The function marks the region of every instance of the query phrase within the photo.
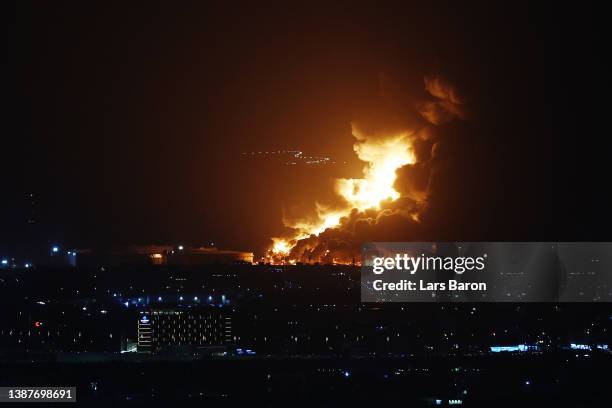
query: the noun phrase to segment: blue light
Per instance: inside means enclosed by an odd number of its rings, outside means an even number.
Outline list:
[[[491,352],[496,352],[494,353],[501,352],[513,352],[520,351],[520,350],[519,346],[491,346],[490,348]]]
[[[2,259],[1,263],[3,264],[1,265],[6,265],[8,264],[8,260],[6,259]]]
[[[199,300],[197,296],[195,296],[194,299],[194,301],[198,302],[197,301]]]
[[[25,263],[25,268],[30,268],[31,266],[31,264],[29,263]]]
[[[540,349],[541,348],[537,345],[533,345],[519,344],[520,345],[508,346],[492,346],[490,347],[490,351],[495,353],[502,352],[519,352],[536,351]]]
[[[179,299],[181,301],[183,301],[183,296],[180,296]]]
[[[208,301],[212,301],[212,296],[209,295],[208,297]]]
[[[344,373],[344,377],[347,378],[351,376],[349,375],[351,375],[349,371],[345,371]]]
[[[58,253],[59,251],[59,247],[57,246],[53,246],[52,248],[52,252],[54,253]]]
[[[526,380],[525,383],[525,385],[529,385],[532,383],[528,380]]]
[[[129,307],[129,302],[127,301],[123,303],[125,307]]]
[[[162,301],[162,297],[160,295],[157,300],[160,301]]]

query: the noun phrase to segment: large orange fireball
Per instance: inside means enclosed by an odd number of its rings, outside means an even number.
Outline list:
[[[353,179],[336,179],[336,191],[346,202],[345,208],[329,210],[318,204],[316,221],[300,221],[287,224],[296,232],[292,237],[273,237],[273,244],[269,258],[284,258],[288,256],[298,240],[304,239],[313,235],[317,236],[327,229],[336,227],[341,223],[341,218],[347,216],[354,209],[361,211],[372,209],[380,209],[382,201],[393,201],[401,196],[393,187],[396,177],[396,172],[400,167],[417,162],[413,149],[412,142],[414,138],[413,133],[405,131],[368,138],[353,125],[352,134],[357,140],[354,149],[360,160],[366,162],[363,172],[363,178]]]

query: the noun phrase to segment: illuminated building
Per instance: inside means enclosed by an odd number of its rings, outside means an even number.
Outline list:
[[[251,252],[247,252],[219,249],[215,247],[200,247],[198,248],[184,248],[167,254],[167,263],[170,265],[197,265],[216,264],[253,263],[254,254]]]
[[[214,308],[203,308],[186,310],[170,309],[165,310],[159,309],[140,312],[140,316],[138,320],[138,352],[155,353],[166,351],[192,351],[214,347],[222,347],[232,342],[232,336],[231,317],[222,311]]]
[[[151,326],[151,321],[147,314],[140,315],[138,322],[138,343],[137,347],[138,351],[143,352],[151,352],[151,343],[152,339]]]
[[[220,249],[213,247],[200,247],[192,248],[181,245],[177,247],[166,245],[151,245],[147,246],[132,246],[101,252],[84,249],[75,249],[67,251],[68,263],[72,266],[110,266],[133,265],[164,265],[191,266],[217,264],[232,264],[241,263],[252,264],[254,256],[252,252],[246,252]]]

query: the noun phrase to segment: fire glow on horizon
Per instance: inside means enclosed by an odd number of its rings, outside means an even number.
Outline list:
[[[439,171],[441,138],[435,127],[454,120],[466,120],[469,116],[466,111],[462,97],[455,87],[439,76],[426,76],[424,80],[425,91],[430,95],[403,106],[403,111],[410,119],[392,130],[386,125],[369,123],[370,127],[363,128],[353,125],[352,133],[356,140],[354,150],[360,160],[366,163],[359,179],[335,179],[335,190],[341,202],[330,208],[315,202],[316,212],[308,218],[296,220],[284,220],[291,233],[274,239],[265,261],[275,264],[294,264],[298,262],[318,263],[359,264],[359,242],[377,236],[383,236],[391,223],[404,231],[421,223],[421,218],[431,205],[429,198],[434,178]],[[393,116],[389,116],[390,123],[398,124]]]
[[[317,218],[314,222],[300,221],[287,225],[295,230],[295,235],[290,237],[279,237],[273,238],[273,244],[269,258],[284,258],[290,255],[292,249],[299,240],[307,238],[313,235],[317,236],[326,230],[340,225],[342,217],[349,215],[353,211],[380,210],[382,202],[396,200],[401,196],[395,189],[396,171],[403,166],[416,163],[416,156],[413,149],[412,141],[414,137],[412,133],[405,131],[373,138],[368,138],[353,125],[352,134],[357,140],[353,148],[360,160],[366,162],[363,172],[363,177],[355,179],[336,179],[336,191],[344,200],[346,204],[343,208],[331,210],[317,204]],[[296,261],[288,259],[288,264]]]

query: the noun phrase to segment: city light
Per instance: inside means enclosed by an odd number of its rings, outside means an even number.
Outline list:
[[[518,344],[520,345],[506,346],[491,346],[490,351],[494,353],[505,352],[520,352],[535,351],[539,351],[540,347],[538,345],[534,345]]]
[[[52,252],[54,253],[58,253],[59,251],[59,247],[57,246],[53,246],[52,248]]]
[[[2,259],[1,263],[2,265],[6,265],[8,264],[8,260],[6,259]]]

